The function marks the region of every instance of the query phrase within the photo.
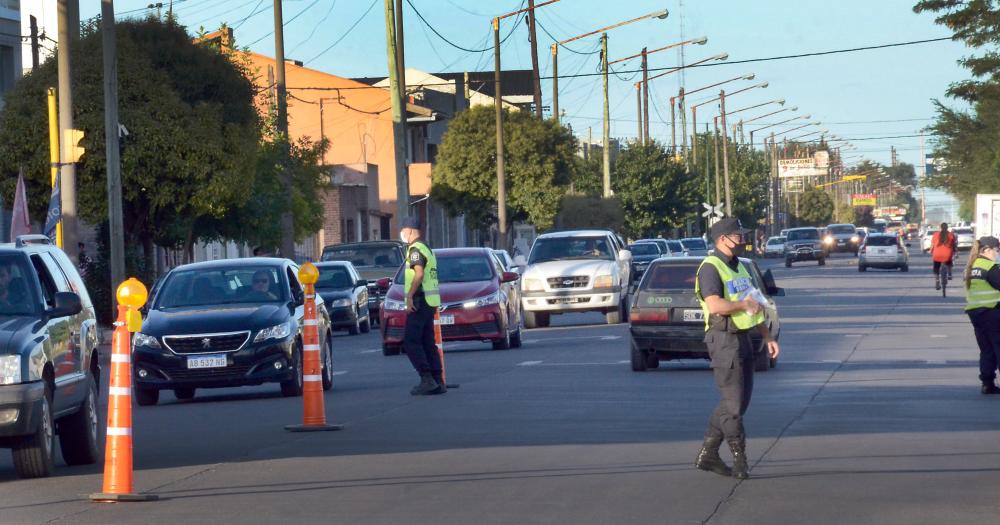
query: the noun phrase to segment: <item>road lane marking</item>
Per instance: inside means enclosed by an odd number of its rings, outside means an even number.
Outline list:
[[[933,334],[929,337],[937,339],[943,339],[948,337],[947,335],[943,334]]]
[[[358,353],[363,354],[367,354],[376,353],[381,351],[381,349],[371,349],[367,350],[364,350]]]
[[[542,361],[525,361],[520,363],[516,366],[535,366],[540,364],[544,362]]]
[[[344,375],[348,373],[348,371],[334,371],[333,373],[332,371],[332,376],[335,376]]]
[[[864,337],[864,334],[845,334],[845,337]]]
[[[598,339],[605,341],[608,341],[622,339],[622,336],[603,336]]]

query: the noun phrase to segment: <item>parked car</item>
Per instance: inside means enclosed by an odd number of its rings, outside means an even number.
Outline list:
[[[892,269],[898,269],[903,272],[908,272],[908,253],[907,246],[897,234],[881,233],[877,234],[873,233],[867,237],[859,252],[858,270],[863,273],[869,268]]]
[[[659,243],[646,241],[648,242],[637,242],[629,246],[629,250],[632,255],[631,278],[633,282],[637,281],[642,275],[651,262],[661,257],[669,256],[669,253],[664,253]]]
[[[379,319],[378,314],[389,286],[379,286],[380,281],[384,284],[389,282],[383,280],[394,275],[405,259],[405,245],[399,241],[385,240],[338,244],[325,247],[321,256],[321,261],[333,261],[338,260],[351,262],[363,278],[368,281],[369,311],[376,312],[375,320]]]
[[[659,361],[681,359],[710,359],[704,342],[705,328],[703,313],[694,291],[697,270],[705,257],[658,259],[650,267],[640,282],[631,304],[630,323],[630,361],[633,372],[659,367]],[[784,291],[776,286],[770,270],[763,273],[752,260],[741,258],[741,262],[748,270],[755,286],[767,298],[764,308],[767,326],[772,337],[776,340],[780,337],[780,321],[773,297],[784,295]],[[777,359],[769,356],[758,331],[750,331],[755,353],[755,371],[765,371],[777,365]]]
[[[484,248],[453,248],[433,250],[437,260],[441,301],[440,322],[443,341],[489,341],[498,350],[521,347],[522,317],[517,282],[520,277],[517,273],[504,271],[491,250]],[[406,320],[403,270],[402,266],[393,280],[384,304],[381,330],[383,355],[395,355],[402,351]]]
[[[665,239],[671,252],[671,256],[677,257],[690,255],[686,248],[685,249],[683,245],[680,240],[672,239]]]
[[[764,256],[769,258],[772,257],[782,257],[784,254],[784,245],[786,241],[786,238],[781,236],[772,236],[766,241],[764,249]]]
[[[956,246],[958,250],[965,251],[971,250],[972,246],[975,241],[975,234],[973,229],[969,227],[959,227],[952,230],[956,237]]]
[[[828,255],[832,253],[841,252],[848,252],[857,254],[861,239],[857,234],[857,228],[852,224],[832,224],[827,226],[826,230],[826,234],[823,238],[823,248]]]
[[[621,323],[627,314],[627,295],[630,278],[632,254],[626,249],[618,248],[613,233],[603,230],[577,230],[542,234],[536,239],[531,249],[521,284],[522,299],[526,329],[549,326],[551,316],[563,313],[592,311],[604,313],[607,324]]]
[[[520,273],[524,266],[517,264],[507,250],[493,250],[494,255],[497,257],[504,271],[508,271],[516,273]]]
[[[808,261],[817,261],[820,266],[825,265],[825,259],[826,255],[821,243],[819,229],[812,227],[805,227],[801,228],[793,228],[788,230],[784,250],[785,267],[791,267],[793,262]]]
[[[368,297],[368,282],[360,276],[352,263],[345,261],[332,261],[316,263],[319,272],[319,278],[315,285],[317,294],[322,297],[333,330],[346,330],[352,335],[369,332],[371,328],[371,314]]]
[[[709,247],[704,239],[699,237],[695,237],[693,238],[685,238],[681,239],[681,243],[690,256],[708,256]]]
[[[70,465],[94,464],[100,457],[98,431],[98,384],[101,378],[98,356],[98,333],[94,308],[82,279],[66,254],[50,244],[46,236],[30,235],[16,238],[14,243],[0,245],[0,447],[11,448],[15,472],[24,479],[51,475],[54,468],[55,438],[58,434],[63,459]]]
[[[249,258],[220,260],[177,266],[165,276],[152,299],[141,330],[133,336],[133,377],[135,401],[140,405],[156,405],[161,390],[171,389],[179,400],[193,399],[197,388],[215,388],[279,383],[284,396],[301,396],[303,384],[301,328],[304,314],[304,291],[297,278],[298,268],[291,260],[274,258]],[[316,300],[321,352],[322,386],[328,390],[332,385],[331,322],[321,295]]]

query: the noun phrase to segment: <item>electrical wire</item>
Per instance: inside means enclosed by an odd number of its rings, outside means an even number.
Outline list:
[[[264,1],[265,0],[259,0],[255,7],[251,11],[251,13],[233,25],[233,30],[237,29],[243,25],[247,21],[251,18],[259,14],[267,9],[267,7],[257,10]]]
[[[541,22],[536,14],[535,20],[537,25],[541,28],[546,35],[555,43],[560,42]],[[599,49],[591,52],[584,52],[573,49],[564,44],[559,44],[559,47],[566,50],[576,54],[585,55],[593,55],[598,53],[601,51]]]
[[[319,27],[325,22],[332,12],[337,4],[337,0],[332,0],[330,7],[326,13],[316,24],[310,32],[308,36],[290,49],[289,53],[293,53],[303,44],[309,41],[313,36]]]
[[[346,38],[368,15],[377,3],[379,0],[373,0],[372,2],[359,18],[353,22],[351,26],[346,31],[346,32],[329,46],[306,62],[312,62],[324,55]],[[368,87],[374,87],[373,85]]]
[[[457,49],[470,53],[480,53],[492,50],[493,46],[487,47],[480,49],[473,49],[462,46],[450,40],[442,34],[432,25],[425,18],[416,7],[411,0],[405,0],[424,25],[432,31],[439,38]],[[505,37],[501,39],[501,45],[512,35],[517,28],[524,13],[516,17],[511,29]],[[523,8],[524,2],[522,1],[519,9]]]
[[[306,12],[317,4],[320,0],[313,0],[313,2],[303,9],[298,13],[288,20],[282,23],[282,28],[286,27]],[[255,44],[274,34],[274,30],[271,30],[270,32],[248,44],[247,43],[247,47],[253,46]]]
[[[324,99],[325,100],[331,100],[353,111],[360,113],[374,115],[378,115],[392,109],[391,105],[390,107],[375,111],[363,110],[352,106],[344,102],[339,94],[336,98]],[[319,105],[319,102],[308,101],[289,93],[289,97],[295,100],[312,105]]]

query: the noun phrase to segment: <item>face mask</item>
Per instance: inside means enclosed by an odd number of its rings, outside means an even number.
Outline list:
[[[742,241],[736,242],[731,249],[733,255],[739,257],[745,254],[746,245]]]

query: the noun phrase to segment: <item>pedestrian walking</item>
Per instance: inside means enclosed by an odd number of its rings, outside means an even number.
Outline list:
[[[980,353],[979,361],[981,388],[982,394],[1000,394],[1000,390],[995,383],[1000,355],[1000,288],[1000,266],[997,262],[997,257],[1000,252],[1000,240],[990,236],[985,236],[977,240],[973,245],[964,275],[967,299],[966,312],[973,326]]]
[[[442,361],[437,349],[434,332],[435,311],[441,304],[439,292],[437,260],[432,251],[421,239],[421,228],[419,219],[412,217],[402,220],[401,239],[407,246],[404,276],[404,285],[406,316],[403,347],[413,366],[420,376],[420,383],[411,390],[411,395],[423,395],[442,394],[448,391],[442,376]]]
[[[714,255],[707,256],[698,269],[694,291],[703,311],[706,334],[704,340],[708,347],[714,378],[721,395],[721,400],[710,416],[702,447],[696,459],[696,468],[743,480],[749,477],[743,416],[748,408],[753,388],[753,364],[754,354],[750,334],[753,329],[760,332],[770,357],[776,358],[780,351],[778,343],[772,339],[765,322],[763,307],[765,300],[760,291],[755,288],[749,272],[739,259],[746,249],[745,237],[748,233],[736,218],[724,218],[711,227],[710,233],[715,245]],[[727,442],[733,455],[733,469],[724,463],[718,452],[724,438]]]
[[[935,288],[940,291],[940,283],[938,277],[943,265],[947,267],[947,278],[951,280],[954,256],[957,248],[957,239],[953,233],[949,231],[947,223],[941,223],[940,227],[940,231],[935,233],[932,237],[932,250],[933,270],[935,278]]]

